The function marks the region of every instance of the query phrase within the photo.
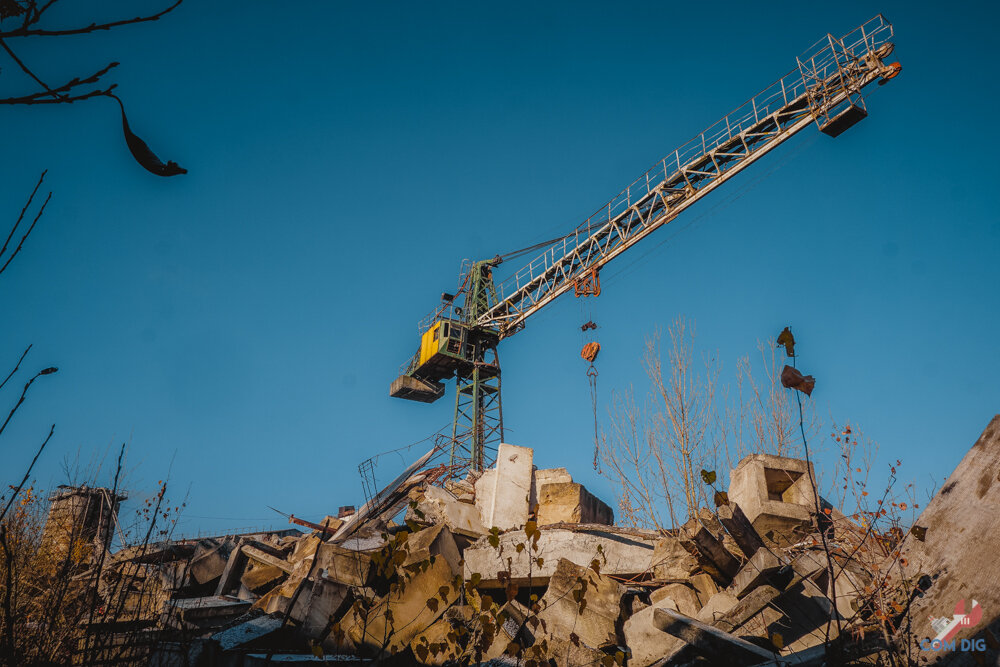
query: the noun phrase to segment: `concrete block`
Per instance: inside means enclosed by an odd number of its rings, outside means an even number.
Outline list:
[[[703,573],[698,573],[687,578],[687,583],[691,586],[695,588],[700,604],[705,605],[710,598],[720,590],[716,582],[712,579],[710,575]]]
[[[659,580],[685,580],[698,569],[698,564],[694,556],[684,548],[679,540],[671,536],[665,536],[658,540],[652,555],[650,564],[655,578]]]
[[[625,623],[623,629],[626,644],[631,652],[631,657],[628,662],[629,667],[648,667],[668,654],[672,654],[683,645],[681,641],[666,635],[653,624],[653,616],[656,609],[661,608],[677,610],[676,606],[669,597],[664,597],[653,605],[642,610],[628,619]]]
[[[561,637],[550,637],[546,639],[548,649],[546,655],[549,661],[557,667],[595,667],[605,663],[601,662],[606,659],[607,654],[592,648],[582,643],[577,643]]]
[[[634,576],[648,571],[658,535],[651,530],[648,537],[637,536],[633,531],[623,532],[611,527],[606,530],[595,529],[579,530],[542,528],[537,543],[538,551],[527,548],[517,553],[517,545],[527,542],[523,531],[514,531],[500,535],[499,549],[494,548],[483,538],[463,551],[465,579],[479,573],[482,580],[480,586],[486,588],[500,587],[498,573],[506,570],[509,557],[512,582],[520,586],[546,584],[561,558],[586,568],[595,559],[600,560],[602,573],[618,576]],[[536,562],[539,557],[543,560],[541,566]]]
[[[341,628],[357,646],[363,645],[380,655],[397,653],[405,648],[422,632],[429,628],[460,595],[461,586],[456,587],[452,570],[444,558],[436,558],[426,570],[416,572],[403,586],[397,586],[384,597],[378,600],[366,614],[352,613],[341,620]]]
[[[448,491],[434,486],[428,486],[417,501],[417,507],[423,515],[423,519],[411,508],[407,510],[406,518],[411,521],[446,525],[452,533],[477,538],[489,532],[484,526],[479,511],[475,505],[460,501],[457,497]]]
[[[331,581],[321,579],[314,581],[305,581],[294,606],[289,616],[300,622],[301,631],[304,636],[312,638],[322,637],[327,626],[344,604],[348,596],[349,590],[347,586]]]
[[[227,651],[244,646],[273,633],[280,629],[283,623],[282,618],[274,616],[261,616],[231,627],[212,635],[212,639],[218,643],[222,651]]]
[[[752,590],[766,581],[773,574],[784,566],[784,562],[772,551],[766,547],[762,547],[747,561],[733,579],[730,589],[731,593],[738,598],[742,598]]]
[[[277,567],[260,563],[255,563],[244,572],[241,580],[242,584],[250,591],[257,594],[261,594],[275,587],[279,582],[286,575],[285,571]]]
[[[617,624],[621,613],[621,600],[626,589],[615,580],[561,558],[550,580],[548,588],[540,603],[542,609],[537,615],[549,637],[568,638],[574,634],[583,644],[595,649],[618,644]]]
[[[230,541],[216,542],[212,540],[201,540],[198,545],[193,556],[188,570],[191,578],[199,584],[205,584],[220,577],[225,569],[233,546]]]
[[[415,637],[410,643],[410,648],[416,660],[417,664],[435,667],[441,667],[447,662],[457,662],[463,652],[463,646],[456,640],[454,625],[446,618],[441,618]]]
[[[526,523],[529,513],[529,505],[533,468],[533,449],[506,444],[500,444],[498,448],[497,461],[494,475],[485,474],[476,484],[477,504],[481,512],[483,526],[487,528],[496,527],[505,530],[521,527]],[[488,482],[483,481],[491,478],[493,482],[492,493],[489,493]],[[481,485],[485,491],[482,504],[479,499]]]
[[[705,623],[712,624],[727,614],[730,610],[734,608],[738,602],[737,597],[728,591],[720,591],[709,598],[699,611],[696,618]]]
[[[181,589],[190,585],[191,580],[188,561],[173,561],[160,564],[158,568],[158,574],[162,588],[168,591],[175,591]]]
[[[549,482],[539,486],[536,515],[538,526],[560,523],[580,523],[614,525],[614,513],[610,507],[587,491],[583,485],[571,482]]]
[[[695,617],[700,610],[702,605],[694,588],[683,583],[671,583],[653,591],[650,595],[652,606],[669,607],[660,603],[665,599],[670,599],[677,611],[688,616]]]
[[[763,540],[771,546],[787,546],[795,543],[812,529],[811,509],[815,506],[809,468],[805,461],[791,458],[764,454],[754,454],[744,458],[730,474],[729,499],[738,505]]]
[[[414,566],[438,557],[443,558],[447,563],[453,574],[461,573],[461,556],[453,536],[447,526],[441,524],[424,529],[410,535],[406,542],[407,555],[401,565],[404,569],[410,569]]]
[[[315,556],[317,560],[314,572],[322,577],[351,586],[365,586],[368,580],[371,564],[371,557],[368,553],[350,550],[331,543],[321,543],[317,549]]]
[[[573,479],[565,468],[540,469],[533,469],[531,490],[529,498],[529,506],[533,509],[539,505],[538,492],[541,486],[552,483],[572,483]]]

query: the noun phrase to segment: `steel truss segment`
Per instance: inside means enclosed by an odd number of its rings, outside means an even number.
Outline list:
[[[808,59],[798,58],[799,67],[681,148],[668,158],[640,177],[570,235],[549,248],[532,262],[498,285],[499,300],[477,320],[477,325],[497,327],[504,338],[521,329],[526,318],[572,287],[584,272],[600,268],[656,229],[669,222],[701,198],[819,118],[847,102],[854,104],[860,90],[881,76],[883,68],[876,51],[892,38],[892,25],[880,15],[839,40],[829,35],[807,52]]]

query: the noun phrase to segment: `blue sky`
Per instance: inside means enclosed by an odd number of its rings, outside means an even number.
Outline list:
[[[0,469],[15,482],[53,421],[57,432],[35,472],[40,487],[63,483],[62,459],[108,452],[129,441],[129,489],[141,497],[170,471],[171,497],[189,496],[182,533],[282,523],[266,505],[314,519],[364,500],[356,466],[369,456],[420,440],[451,421],[452,397],[429,406],[388,398],[388,383],[416,345],[416,322],[456,283],[461,259],[491,257],[568,231],[658,159],[795,66],[795,57],[827,32],[844,33],[881,11],[894,25],[902,75],[868,97],[869,118],[835,140],[810,129],[606,269],[603,296],[585,307],[564,296],[501,348],[507,441],[534,448],[538,466],[563,466],[611,504],[613,487],[591,470],[592,418],[578,331],[584,313],[600,323],[600,411],[604,421],[612,391],[646,390],[640,363],[643,339],[681,314],[697,322],[699,349],[718,355],[729,378],[737,359],[790,324],[800,342],[800,367],[817,376],[816,411],[824,420],[851,421],[880,443],[882,461],[903,459],[902,477],[927,487],[947,475],[999,408],[996,288],[1000,285],[997,165],[976,152],[996,107],[997,89],[981,64],[994,60],[990,33],[998,12],[985,4],[951,13],[930,2],[780,3],[756,12],[749,3],[718,3],[710,13],[691,3],[630,4],[304,3],[292,11],[258,3],[187,3],[160,21],[100,35],[13,43],[40,75],[54,82],[121,60],[115,76],[133,128],[159,155],[191,170],[184,176],[162,180],[143,171],[127,154],[114,101],[99,99],[70,106],[0,108],[5,128],[0,176],[0,211],[11,222],[43,168],[54,198],[23,252],[0,279],[0,352],[10,367],[26,344],[35,344],[25,368],[59,365],[60,373],[38,382],[0,444]],[[5,60],[0,79],[5,96],[29,87]],[[378,481],[389,481],[404,463],[396,454],[379,460]],[[84,9],[67,5],[67,22]]]

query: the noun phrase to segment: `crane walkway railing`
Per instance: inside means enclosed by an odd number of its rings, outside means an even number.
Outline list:
[[[482,326],[498,326],[504,336],[517,331],[530,314],[570,288],[576,279],[593,268],[599,267],[656,228],[669,221],[696,200],[807,125],[823,117],[829,119],[831,111],[846,102],[853,104],[861,88],[880,77],[881,62],[874,54],[893,37],[892,25],[880,14],[839,39],[829,34],[798,58],[799,66],[658,162],[572,231],[497,285],[498,301],[477,323]]]

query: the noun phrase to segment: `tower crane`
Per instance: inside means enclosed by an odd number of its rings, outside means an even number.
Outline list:
[[[797,58],[797,67],[651,167],[601,208],[564,236],[509,255],[463,262],[459,286],[454,294],[442,293],[441,304],[419,323],[420,344],[416,353],[402,368],[390,388],[390,396],[429,403],[443,397],[446,379],[456,379],[456,397],[451,439],[451,463],[481,470],[490,463],[486,457],[503,438],[498,342],[522,330],[527,319],[570,289],[581,295],[597,295],[600,290],[600,269],[808,126],[815,124],[820,131],[834,138],[867,116],[862,90],[876,80],[880,86],[899,73],[901,65],[884,62],[894,50],[892,25],[880,14],[840,38],[828,34]],[[542,250],[523,267],[499,277],[500,265],[515,256]]]

